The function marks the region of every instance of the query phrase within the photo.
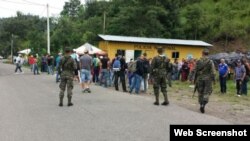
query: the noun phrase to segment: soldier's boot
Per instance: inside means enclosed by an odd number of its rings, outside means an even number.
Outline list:
[[[68,106],[73,106],[73,103],[71,102],[72,98],[72,96],[69,96],[68,99]]]
[[[156,102],[155,100],[154,105],[159,105],[159,94],[155,94]]]
[[[207,102],[202,102],[200,106],[200,109],[201,113],[205,113],[205,106]]]
[[[205,113],[205,107],[203,103],[202,105],[201,103],[200,108],[201,113]]]
[[[59,106],[62,107],[63,105],[63,97],[58,98],[60,99],[59,102]]]
[[[162,105],[167,106],[169,103],[167,93],[163,93],[164,99],[164,103],[163,101]]]

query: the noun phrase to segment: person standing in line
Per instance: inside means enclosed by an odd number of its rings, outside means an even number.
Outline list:
[[[190,69],[188,65],[188,63],[185,59],[184,62],[181,68],[181,81],[187,81],[188,77],[190,70],[189,72]]]
[[[62,53],[58,53],[58,56],[56,58],[56,71],[57,69],[56,78],[56,83],[58,83],[60,79],[59,70],[59,66],[62,55]]]
[[[204,49],[202,52],[202,56],[200,60],[198,60],[193,72],[194,73],[194,77],[195,89],[199,90],[198,91],[198,101],[200,105],[200,109],[201,113],[205,113],[205,107],[206,105],[209,101],[209,96],[211,95],[212,91],[212,82],[215,82],[215,73],[216,73],[213,61],[208,58],[209,52],[209,50],[208,49]]]
[[[162,105],[166,105],[165,106],[169,104],[167,93],[167,82],[166,78],[167,72],[166,60],[166,56],[163,54],[164,52],[163,48],[158,48],[157,51],[159,55],[155,56],[152,61],[151,66],[151,72],[150,74],[153,80],[153,85],[155,97],[156,101],[155,99],[154,105],[159,105],[159,91],[161,87],[161,92],[163,93],[164,99],[164,103],[163,101]]]
[[[131,87],[133,78],[134,77],[134,73],[136,70],[136,61],[135,61],[132,59],[130,59],[130,62],[128,64],[128,71],[127,75],[128,79],[129,89]]]
[[[108,87],[109,72],[109,68],[110,70],[109,65],[109,57],[108,59],[107,55],[103,55],[105,56],[101,59],[101,73],[100,84],[101,86],[104,82],[104,87]]]
[[[48,74],[53,75],[54,75],[53,64],[54,61],[53,56],[49,55],[48,54],[47,60],[48,70]]]
[[[91,93],[90,86],[91,73],[92,65],[92,57],[89,55],[88,50],[85,50],[84,53],[85,54],[80,57],[80,64],[81,76],[81,80],[82,92],[87,92]]]
[[[59,72],[61,76],[61,81],[59,86],[60,88],[60,93],[59,97],[60,101],[59,105],[60,107],[63,106],[63,103],[64,93],[67,85],[67,92],[68,102],[68,106],[73,106],[72,99],[73,92],[72,92],[74,84],[73,83],[74,78],[75,74],[75,71],[77,68],[75,61],[70,56],[72,52],[71,49],[66,47],[65,50],[65,54],[63,58],[62,58],[60,62],[59,67],[60,72]]]
[[[241,60],[237,60],[237,66],[235,67],[235,71],[234,76],[236,83],[237,95],[240,97],[242,94],[242,82],[244,81],[246,74],[246,70],[244,64],[243,66]]]
[[[32,55],[31,54],[28,58],[28,62],[30,66],[31,72],[33,72],[33,71],[34,67],[33,69],[34,63],[34,56]]]
[[[33,71],[34,75],[39,75],[38,64],[38,60],[36,55],[35,54],[33,59],[34,59],[33,67]]]
[[[248,87],[247,89],[247,84],[249,80],[250,72],[250,66],[247,60],[247,58],[243,58],[242,61],[243,65],[245,66],[246,74],[242,83],[242,93],[243,95],[247,95],[247,91]]]
[[[195,74],[193,73],[194,69],[194,68],[196,64],[196,59],[195,59],[191,57],[190,57],[188,61],[189,71],[188,79],[191,83],[193,81],[193,77],[192,74]]]
[[[182,59],[179,63],[177,59],[176,61],[178,62],[178,67],[177,80],[180,80],[181,78],[181,72],[182,68],[181,70],[183,64],[184,64],[185,59]]]
[[[150,71],[150,67],[149,60],[147,58],[147,53],[143,53],[143,73],[142,77],[144,85],[144,93],[146,93],[148,88],[148,82],[149,76],[148,76]]]
[[[227,77],[229,70],[229,68],[227,64],[225,63],[225,59],[221,59],[220,62],[221,62],[218,67],[219,75],[220,84],[220,88],[221,94],[225,94],[227,89],[227,87],[226,83]]]
[[[72,60],[73,58],[77,66],[77,69],[75,73],[77,76],[80,70],[80,65],[79,60],[80,62],[79,57],[79,55],[77,54],[75,50],[74,49],[72,55],[71,53]],[[75,80],[79,82],[80,82],[80,81],[79,77],[76,77]]]
[[[178,80],[178,60],[176,59],[174,59],[174,63],[172,64],[173,66],[172,73],[173,71],[172,80]]]
[[[94,83],[98,83],[99,82],[99,78],[100,66],[100,59],[96,56],[98,55],[94,54],[93,63],[92,61],[93,65],[93,81]]]
[[[143,63],[144,59],[143,61],[144,56],[142,55],[139,57],[138,58],[136,62],[136,69],[134,73],[134,76],[131,87],[130,88],[130,94],[132,94],[134,87],[135,89],[135,93],[138,94],[139,94],[141,85],[141,83],[144,71],[143,65],[144,61]]]
[[[116,69],[113,69],[115,60],[119,57],[118,54],[115,54],[115,57],[112,60],[110,64],[111,71],[110,71],[110,79],[111,81],[110,82],[111,82],[111,86],[114,86],[115,87],[115,82],[114,81],[115,81],[115,73],[117,70]],[[120,66],[119,66],[120,67]],[[120,69],[120,68],[119,69]]]
[[[44,54],[41,59],[41,72],[47,72],[47,62],[48,64],[47,60],[47,56],[48,55]]]
[[[112,69],[114,72],[115,81],[114,82],[115,88],[118,92],[119,91],[119,87],[118,83],[119,77],[122,84],[123,92],[127,92],[126,88],[125,75],[125,71],[127,68],[126,62],[124,58],[120,55],[119,55],[113,60],[112,65]]]

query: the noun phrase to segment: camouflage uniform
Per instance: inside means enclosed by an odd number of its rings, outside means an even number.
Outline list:
[[[173,69],[173,65],[170,61],[170,59],[167,59],[166,65],[167,69],[167,79],[169,87],[172,87],[172,77]]]
[[[60,88],[60,93],[59,98],[60,96],[60,103],[62,107],[64,93],[67,85],[68,106],[72,106],[73,104],[71,102],[72,97],[73,81],[75,73],[75,71],[77,68],[77,66],[74,60],[71,56],[64,56],[60,62],[59,66],[59,70],[61,70],[60,74],[61,78],[61,81],[59,86]]]
[[[197,89],[198,93],[198,101],[201,107],[200,108],[201,112],[204,113],[204,109],[206,104],[208,103],[210,94],[212,93],[212,82],[215,81],[215,69],[213,61],[208,58],[207,56],[203,56],[200,60],[198,60],[193,72],[194,72],[195,78],[195,89]]]
[[[150,74],[153,79],[153,84],[154,92],[156,100],[154,104],[157,105],[159,105],[159,90],[161,86],[161,92],[163,93],[164,99],[165,101],[161,104],[164,105],[168,105],[169,103],[167,95],[167,79],[166,81],[167,70],[166,57],[162,55],[157,55],[159,56],[154,57],[151,64],[151,72]]]

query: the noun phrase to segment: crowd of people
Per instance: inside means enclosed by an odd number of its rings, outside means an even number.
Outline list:
[[[55,58],[48,54],[43,55],[39,60],[36,55],[31,55],[27,58],[32,72],[36,75],[40,74],[40,72],[45,72],[54,76],[54,69],[56,72],[56,82],[60,82],[60,86],[61,90],[60,95],[60,99],[63,99],[63,93],[64,93],[66,84],[69,83],[68,89],[73,88],[73,80],[77,80],[81,84],[82,92],[86,92],[91,93],[90,84],[93,83],[105,87],[114,87],[118,92],[121,84],[122,91],[136,94],[147,93],[149,83],[153,84],[154,92],[156,99],[155,105],[159,105],[159,100],[157,97],[160,87],[165,99],[163,105],[168,105],[168,101],[165,83],[172,87],[172,81],[178,80],[194,82],[197,78],[197,66],[199,66],[199,60],[191,58],[183,59],[179,62],[177,58],[173,62],[163,54],[160,54],[164,59],[160,61],[154,58],[148,58],[146,53],[144,53],[134,60],[132,59],[128,62],[126,62],[126,58],[120,54],[116,54],[114,58],[110,59],[107,55],[98,55],[96,54],[90,55],[86,49],[83,54],[78,54],[75,52],[70,51],[66,52],[70,59],[64,59],[68,58],[59,53]],[[250,67],[247,60],[244,58],[241,60],[236,60],[236,66],[233,72],[236,84],[236,92],[238,96],[247,95],[247,82],[249,81]],[[215,72],[215,68],[218,71],[221,91],[222,95],[227,92],[227,83],[228,75],[231,74],[230,68],[226,63],[224,59],[221,59],[221,63],[217,66],[213,66]],[[15,59],[16,67],[15,72],[19,71],[23,72],[21,68],[24,60],[21,54]],[[159,74],[154,74],[154,70],[160,70],[161,70]],[[66,76],[74,77],[74,79],[69,81]],[[74,73],[70,72],[64,73],[68,69],[75,72]],[[205,71],[202,69],[198,69],[201,73],[200,76]],[[68,92],[68,97],[72,97],[72,92]],[[72,60],[73,64],[70,65],[67,60]],[[40,63],[40,71],[39,70],[38,60]],[[163,68],[153,69],[159,66]],[[70,99],[69,105],[73,105]],[[163,64],[156,62],[164,62]],[[158,78],[160,82],[156,82]],[[206,63],[202,68],[205,68]],[[62,106],[61,101],[59,106]],[[158,76],[157,79],[154,77]]]
[[[128,78],[128,85],[131,86],[133,85],[133,89],[136,89],[136,93],[139,93],[139,84],[140,82],[142,87],[141,90],[146,93],[148,86],[149,74],[150,68],[150,64],[153,58],[147,58],[147,54],[145,53],[134,60],[132,59],[128,62],[126,62],[124,57],[120,54],[116,54],[116,57],[111,60],[107,55],[91,55],[92,59],[91,70],[91,82],[100,84],[106,87],[115,86],[116,90],[118,90],[118,80],[122,83],[123,89],[126,93],[127,90],[125,82]],[[35,55],[29,55],[27,62],[30,66],[31,71],[36,75],[40,74],[40,72],[45,72],[49,74],[54,75],[54,71],[57,71],[62,53],[58,53],[58,55],[54,57],[54,56],[48,54],[44,54],[40,59]],[[171,86],[171,80],[177,80],[186,81],[191,79],[189,76],[194,67],[196,60],[191,58],[189,59],[184,59],[180,62],[176,58],[172,64],[168,58],[166,61],[168,69],[167,78],[168,78],[169,86]],[[20,69],[25,62],[25,60],[21,54],[15,59],[16,68],[15,72],[19,71],[24,72]],[[80,70],[79,66],[81,54],[76,54],[74,51],[70,56],[77,62],[78,70]],[[121,69],[118,71],[114,70],[112,64],[118,59],[121,63]],[[56,72],[56,82],[59,82],[60,77]],[[137,71],[134,67],[138,64]],[[131,79],[135,79],[134,84]]]

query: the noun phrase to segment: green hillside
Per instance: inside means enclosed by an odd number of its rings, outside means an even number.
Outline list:
[[[234,50],[237,48],[247,49],[250,44],[249,40],[250,26],[250,1],[246,0],[197,0],[199,1],[187,5],[181,10],[180,14],[182,26],[186,30],[185,25],[190,26],[192,25],[192,21],[188,22],[191,19],[195,19],[195,24],[191,29],[198,29],[197,38],[200,39],[205,40],[214,44],[217,49],[228,51]],[[193,32],[186,32],[191,33],[190,37],[196,38]],[[191,13],[197,12],[199,16],[193,16],[196,15]],[[189,14],[194,18],[187,18]]]
[[[129,36],[152,37],[162,38],[183,39],[202,40],[215,45],[212,49],[215,52],[226,51],[230,51],[238,49],[247,50],[250,46],[250,0],[118,0],[104,1],[88,0],[85,5],[81,4],[79,0],[71,0],[65,4],[64,8],[59,18],[51,17],[51,52],[55,53],[61,50],[66,46],[75,48],[86,42],[97,45],[97,34],[124,35]],[[46,19],[33,15],[25,15],[20,12],[18,12],[16,17],[4,18],[0,19],[0,54],[6,56],[10,54],[10,45],[11,35],[14,34],[14,52],[26,48],[31,48],[34,53],[46,53]]]

